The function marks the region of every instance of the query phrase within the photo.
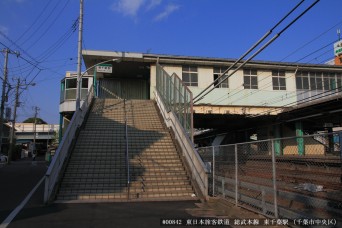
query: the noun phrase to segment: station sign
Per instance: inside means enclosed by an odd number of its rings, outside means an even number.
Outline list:
[[[112,73],[112,65],[110,64],[101,64],[96,67],[96,72],[101,73]]]
[[[334,52],[335,56],[338,56],[342,54],[342,40],[339,41],[335,43],[334,44]]]

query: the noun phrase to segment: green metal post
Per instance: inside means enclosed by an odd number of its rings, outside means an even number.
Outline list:
[[[63,120],[63,116],[64,115],[60,114],[59,129],[59,144],[61,142],[63,134],[62,136],[62,130]]]
[[[303,139],[302,135],[303,137],[303,127],[302,122],[298,121],[300,122],[296,122],[296,136],[298,137],[297,140],[298,154],[301,156],[305,155],[304,137]]]
[[[281,140],[274,140],[274,146],[275,154],[278,156],[283,154],[281,143]],[[281,126],[278,125],[274,126],[274,135],[276,139],[281,138],[281,134],[280,127]]]
[[[98,93],[97,88],[97,81],[96,74],[97,70],[96,72],[96,68],[95,66],[93,80],[94,80],[93,84],[94,88],[94,93],[95,97],[98,97],[97,91]]]

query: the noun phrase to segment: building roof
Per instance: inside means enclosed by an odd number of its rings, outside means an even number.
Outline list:
[[[124,61],[130,61],[151,62],[151,63],[159,61],[160,63],[169,64],[189,64],[217,66],[228,66],[234,63],[238,59],[228,58],[220,58],[206,57],[192,56],[172,55],[160,54],[140,53],[130,52],[110,51],[88,50],[83,50],[83,57],[86,65],[90,66],[102,61],[111,59],[112,58],[118,58]],[[294,70],[298,69],[307,70],[311,69],[320,70],[333,70],[342,71],[342,66],[331,65],[325,64],[314,64],[302,63],[271,61],[256,60],[252,60],[245,65],[248,67],[279,69],[285,68],[288,70]],[[243,60],[238,64],[240,64],[245,60]]]

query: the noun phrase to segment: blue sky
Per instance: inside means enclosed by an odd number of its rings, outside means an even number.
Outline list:
[[[95,50],[106,50],[209,57],[238,58],[290,10],[300,1],[298,0],[154,0],[84,0],[84,37],[83,48]],[[39,116],[51,124],[59,122],[59,95],[60,81],[64,76],[66,71],[76,71],[77,61],[77,30],[75,30],[75,23],[79,13],[79,0],[0,0],[0,48],[9,47],[13,50],[21,52],[21,58],[10,54],[9,63],[9,83],[14,84],[13,78],[18,77],[29,82],[35,82],[37,86],[31,87],[22,92],[20,99],[22,103],[18,110],[18,122],[34,115],[33,105],[40,107]],[[322,63],[333,57],[333,45],[328,45],[337,40],[336,30],[342,26],[341,0],[322,0],[285,32],[270,46],[254,59],[261,60],[314,63]],[[315,0],[306,0],[295,15],[311,4]],[[273,32],[278,33],[295,16],[292,16]],[[13,89],[7,105],[13,107],[14,99]],[[0,70],[3,71],[4,55],[0,53]]]

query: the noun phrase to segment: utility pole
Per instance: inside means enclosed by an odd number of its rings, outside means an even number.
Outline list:
[[[6,87],[8,75],[7,69],[8,61],[8,54],[15,54],[19,57],[19,53],[18,52],[14,52],[9,49],[5,48],[7,49],[3,49],[2,52],[5,53],[4,69],[3,76],[2,95],[1,99],[0,116],[0,152],[2,152],[2,146],[3,130],[3,126],[4,122],[3,118],[4,114],[4,106],[7,99],[6,96]]]
[[[34,123],[33,127],[34,125],[34,137],[33,141],[34,139],[33,144],[33,152],[36,156],[36,124],[37,116],[39,109],[39,107],[35,106],[34,108],[35,110]]]
[[[10,164],[12,158],[14,143],[14,134],[15,130],[16,116],[17,108],[19,105],[19,94],[20,78],[17,79],[16,91],[15,100],[14,111],[12,125],[10,137],[10,148],[8,154],[8,158],[7,163]]]
[[[82,42],[83,24],[83,0],[80,0],[80,8],[79,25],[78,44],[78,55],[77,74],[77,82],[76,101],[76,112],[80,107],[80,101],[81,97],[80,93],[81,89],[81,83],[82,79],[81,78],[81,74],[82,48]]]

